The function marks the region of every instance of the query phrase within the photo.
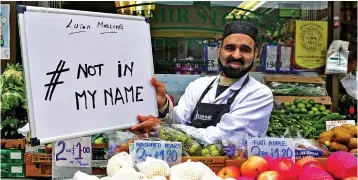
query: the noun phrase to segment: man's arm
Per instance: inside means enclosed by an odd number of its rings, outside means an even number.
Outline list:
[[[221,137],[229,137],[235,134],[239,133],[246,134],[250,137],[264,136],[267,130],[270,116],[273,106],[273,98],[271,90],[267,88],[261,88],[256,92],[248,97],[244,101],[234,107],[236,108],[229,113],[222,115],[220,123],[215,126],[211,126],[205,129],[200,129],[201,133],[206,136],[212,141],[217,141]]]
[[[193,88],[194,84],[194,82],[193,82],[188,85],[188,86],[185,91],[185,92],[180,99],[177,106],[173,108],[173,103],[168,99],[170,99],[168,95],[167,96],[168,101],[167,106],[167,107],[160,108],[159,111],[160,117],[162,117],[164,122],[168,124],[186,124],[191,121],[191,116],[192,112],[195,107],[196,103],[195,96],[197,90]]]

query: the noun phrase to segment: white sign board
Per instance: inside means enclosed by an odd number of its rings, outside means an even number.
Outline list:
[[[155,141],[140,141],[138,140],[133,143],[130,153],[135,163],[144,162],[148,156],[149,157],[150,157],[162,160],[168,163],[169,166],[172,166],[181,163],[182,151],[182,144],[181,142],[177,142]]]
[[[215,45],[206,45],[205,47],[206,51],[206,55],[205,55],[207,59],[208,67],[208,71],[218,71],[218,66],[219,68],[218,61],[218,56],[217,51],[218,53],[218,47]]]
[[[61,141],[56,142],[53,146],[55,150],[55,158],[54,158],[56,167],[57,166],[72,167],[90,167],[92,158],[92,146],[91,137],[80,137],[82,138],[78,138]]]
[[[326,121],[326,130],[329,131],[333,128],[339,126],[343,125],[344,124],[348,124],[355,125],[355,121],[353,120],[338,120],[334,121]]]
[[[251,138],[247,140],[248,146],[248,156],[259,156],[263,157],[266,156],[270,156],[273,158],[283,157],[287,158],[291,158],[294,163],[295,161],[295,151],[294,144],[295,146],[294,139],[292,138]]]
[[[41,144],[56,141],[95,134],[112,130],[128,128],[138,123],[137,114],[158,116],[155,94],[155,90],[149,81],[154,74],[149,24],[145,21],[145,17],[138,17],[121,15],[35,7],[28,7],[24,10],[19,9],[19,23],[27,92],[32,137],[39,139]]]

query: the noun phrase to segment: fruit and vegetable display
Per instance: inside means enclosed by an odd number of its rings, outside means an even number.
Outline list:
[[[288,101],[276,106],[272,112],[269,122],[269,127],[267,133],[268,136],[273,137],[297,137],[297,134],[304,138],[313,139],[317,138],[322,132],[326,130],[326,121],[339,120],[345,119],[345,116],[338,113],[333,113],[324,105],[316,102],[312,99],[295,99],[293,103],[291,103]]]
[[[319,137],[319,142],[327,146],[331,152],[339,151],[343,151],[353,153],[358,153],[357,150],[357,145],[358,141],[357,136],[358,126],[353,125],[349,124],[344,124],[340,126],[338,126],[333,128],[329,131],[322,132]]]
[[[269,156],[262,157],[258,156],[252,156],[241,165],[229,165],[222,168],[215,173],[207,166],[201,162],[193,162],[189,160],[170,167],[165,161],[149,157],[143,162],[137,164],[133,162],[129,154],[125,152],[119,153],[110,158],[107,164],[107,176],[101,178],[101,180],[189,180],[350,180],[357,179],[357,174],[358,162],[356,157],[347,152],[342,151],[338,151],[331,154],[327,159],[325,165],[311,157],[307,157],[298,159],[294,163],[291,159],[283,158],[276,158],[274,159]],[[78,171],[74,175],[73,180],[80,180],[84,179],[95,180],[99,180],[98,177]]]
[[[24,137],[16,131],[23,126],[28,122],[27,117],[26,87],[25,87],[22,66],[18,64],[12,65],[14,64],[8,64],[7,68],[5,69],[3,73],[0,77],[0,89],[2,90],[1,101],[0,103],[2,120],[1,125],[1,135],[2,139],[16,139]]]
[[[326,96],[326,91],[325,87],[320,84],[304,83],[284,82],[271,82],[267,84],[268,86],[271,90],[274,96]]]

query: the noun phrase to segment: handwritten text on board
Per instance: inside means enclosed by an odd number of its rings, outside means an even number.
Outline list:
[[[134,144],[134,148],[132,152],[131,150],[131,153],[135,153],[134,158],[134,162],[136,163],[145,161],[147,157],[151,157],[165,161],[171,166],[177,164],[181,162],[182,149],[182,145],[180,142],[176,142],[154,141],[135,141]]]
[[[281,157],[291,158],[294,162],[295,161],[295,157],[294,140],[291,138],[251,138],[249,139],[248,140],[248,156],[259,156],[263,157],[266,156],[270,156],[274,158]]]
[[[326,121],[326,130],[329,131],[334,127],[343,125],[344,124],[350,124],[355,125],[355,121],[353,120],[337,120],[335,121]]]
[[[82,137],[80,138],[72,139],[61,141],[55,142],[54,146],[55,150],[55,165],[57,166],[74,167],[90,167],[92,156],[91,138],[89,137]]]
[[[120,103],[125,104],[131,102],[139,102],[144,100],[140,96],[144,86],[127,86],[129,87],[117,88],[110,88],[104,89],[97,93],[97,90],[93,90],[85,89],[74,93],[76,108],[77,110],[90,108],[95,109],[97,104],[96,99],[97,96],[104,96],[104,102],[101,104],[105,106],[110,105],[114,106]],[[43,86],[46,88],[45,100],[51,101],[53,95],[55,91],[56,86],[60,86],[66,82],[60,80],[60,75],[65,72],[70,71],[70,68],[64,68],[66,63],[65,61],[60,60],[57,66],[56,70],[47,73],[46,75],[51,75],[51,81]],[[101,76],[103,72],[102,71],[103,64],[87,65],[89,64],[79,64],[77,71],[77,79],[84,79],[91,78],[91,76]],[[134,66],[134,62],[131,62],[128,64],[123,63],[123,66],[119,60],[118,62],[117,66],[118,70],[117,76],[120,78],[123,76],[132,76]]]

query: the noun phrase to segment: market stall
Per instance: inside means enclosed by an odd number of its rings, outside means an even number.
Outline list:
[[[315,48],[308,42],[303,42],[303,47],[294,46],[292,37],[287,39],[283,38],[281,44],[261,43],[258,65],[255,69],[269,74],[262,74],[262,83],[269,87],[273,95],[274,105],[270,115],[268,128],[264,136],[252,137],[239,133],[212,139],[205,136],[199,128],[180,124],[162,124],[149,133],[126,130],[136,124],[136,113],[157,113],[154,91],[148,83],[155,65],[150,57],[150,32],[145,18],[129,16],[120,17],[94,13],[87,13],[92,17],[82,17],[78,11],[49,10],[46,15],[34,7],[33,12],[20,24],[26,35],[22,37],[23,43],[31,47],[23,51],[25,64],[9,64],[0,78],[2,92],[1,113],[1,178],[67,179],[80,180],[84,179],[139,180],[252,180],[280,180],[284,179],[301,180],[357,180],[358,132],[357,120],[343,111],[334,110],[332,100],[326,87],[325,76],[307,76],[306,71],[313,72],[324,67],[326,63],[327,45],[323,44],[314,52],[319,54],[314,61],[303,57],[304,53],[301,48]],[[217,56],[216,51],[222,36],[217,36],[208,41],[202,41],[203,58],[198,60],[191,57],[175,60],[172,72],[177,75],[154,74],[167,85],[169,99],[175,104],[184,92],[189,83],[208,73],[218,73],[219,69],[216,62],[210,62]],[[67,83],[59,85],[56,90],[57,95],[48,95],[49,77],[57,64],[63,74],[59,80]],[[327,22],[315,23],[297,20],[299,26],[319,26],[327,30]],[[285,21],[285,32],[289,37],[293,35],[294,21]],[[38,22],[48,21],[54,28],[38,26]],[[264,37],[273,41],[277,35],[264,32]],[[103,49],[84,42],[101,42]],[[134,38],[129,32],[137,32]],[[62,58],[68,58],[66,66]],[[204,67],[200,67],[200,61],[204,61]],[[296,12],[294,7],[285,7]],[[58,21],[49,21],[50,16]],[[62,50],[61,54],[57,53],[60,46]],[[42,53],[45,48],[50,53]],[[75,20],[84,24],[75,24]],[[159,48],[160,44],[155,44],[155,48]],[[115,36],[122,33],[122,38]],[[130,87],[134,83],[139,86]],[[326,32],[321,35],[328,37]],[[57,58],[51,58],[55,53]],[[185,56],[189,53],[184,50]]]

